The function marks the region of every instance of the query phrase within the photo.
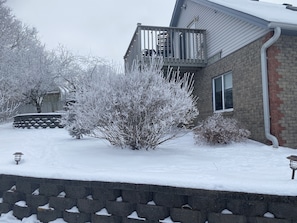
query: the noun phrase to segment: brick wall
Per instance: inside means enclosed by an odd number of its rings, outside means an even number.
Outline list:
[[[63,218],[65,222],[74,223],[81,222],[104,223],[140,223],[142,222],[157,223],[161,220],[170,218],[172,222],[191,223],[295,223],[297,218],[297,198],[294,196],[281,196],[258,194],[220,191],[212,191],[196,189],[152,185],[85,181],[58,180],[5,175],[0,175],[0,196],[2,203],[0,201],[0,214],[12,211],[14,216],[20,219],[36,214],[39,221],[44,222],[52,221],[58,218]],[[74,213],[70,210],[76,210]]]
[[[201,71],[195,74],[195,94],[199,97],[198,106],[200,113],[198,121],[202,120],[213,114],[212,97],[212,79],[229,71],[232,71],[233,77],[233,102],[234,110],[231,112],[226,112],[225,115],[236,118],[244,127],[251,131],[251,138],[258,141],[266,143],[267,141],[264,132],[263,107],[262,92],[261,66],[260,51],[263,42],[263,38],[256,41],[226,57],[223,58],[207,67]]]
[[[212,95],[212,79],[229,71],[232,71],[233,77],[233,95],[234,111],[230,112],[225,112],[224,115],[230,116],[235,118],[246,128],[251,131],[251,138],[264,143],[271,143],[265,138],[264,127],[262,89],[261,66],[260,50],[264,42],[271,38],[272,33],[254,42],[226,57],[195,73],[195,94],[199,97],[198,106],[200,113],[197,122],[213,114]],[[293,148],[297,148],[297,89],[296,85],[297,81],[297,37],[282,35],[278,41],[267,50],[268,64],[268,74],[270,102],[271,124],[271,133],[278,138],[280,145]]]
[[[278,140],[280,145],[284,145],[286,141],[285,138],[282,137],[281,133],[285,128],[281,125],[280,121],[284,116],[284,115],[280,109],[280,106],[282,106],[283,102],[281,98],[280,99],[280,94],[284,89],[279,85],[279,81],[281,77],[281,76],[278,71],[281,65],[277,58],[281,50],[276,44],[273,45],[267,49],[267,67],[268,77],[269,97],[270,113],[271,119],[270,117],[271,125],[271,134],[277,137]],[[266,41],[272,36],[268,35]]]
[[[293,148],[297,148],[297,111],[296,113],[297,105],[297,89],[296,85],[297,81],[297,36],[290,36],[282,35],[278,41],[268,51],[269,62],[268,62],[270,91],[272,96],[271,101],[272,133],[278,136],[281,145],[287,146]]]

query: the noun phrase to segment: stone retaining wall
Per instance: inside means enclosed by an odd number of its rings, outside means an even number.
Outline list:
[[[152,185],[120,183],[47,179],[5,175],[0,175],[0,214],[12,211],[14,216],[20,219],[36,214],[39,221],[44,222],[49,222],[62,217],[66,222],[73,223],[81,222],[104,223],[154,223],[163,222],[162,220],[167,219],[165,222],[198,223],[297,223],[297,201],[296,197],[286,196],[278,196],[258,194],[204,190]]]
[[[56,113],[52,114],[48,113],[41,114],[24,114],[15,116],[14,119],[13,126],[17,128],[29,128],[27,129],[34,128],[54,128],[58,127],[59,128],[63,128],[63,127],[60,123],[61,114]]]

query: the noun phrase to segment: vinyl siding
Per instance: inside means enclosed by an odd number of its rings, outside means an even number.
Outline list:
[[[194,18],[198,17],[198,21],[196,23],[196,29],[206,29],[207,40],[208,58],[214,55],[217,53],[221,52],[222,57],[224,57],[265,35],[270,30],[261,28],[257,26],[222,13],[220,12],[191,1],[186,1],[187,8],[182,10],[178,23],[177,27],[187,27],[193,22]]]

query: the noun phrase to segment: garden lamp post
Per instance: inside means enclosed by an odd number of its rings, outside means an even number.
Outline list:
[[[286,158],[290,160],[290,167],[292,170],[292,178],[293,180],[295,175],[295,171],[297,168],[297,156],[293,155],[290,156]]]
[[[20,163],[21,157],[23,154],[22,152],[17,152],[13,154],[15,157],[15,161],[18,166],[19,161]]]

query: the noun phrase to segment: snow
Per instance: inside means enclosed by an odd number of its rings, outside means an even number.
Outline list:
[[[233,214],[230,210],[226,209],[225,209],[220,213],[225,214]]]
[[[14,192],[16,190],[16,186],[15,185],[11,187],[12,188],[7,191],[9,192]]]
[[[122,197],[119,197],[115,200],[118,202],[122,202],[123,201]]]
[[[88,195],[87,198],[89,200],[93,200],[93,199],[92,195]]]
[[[75,206],[70,209],[66,210],[67,212],[74,213],[79,213],[79,211],[78,207]]]
[[[19,201],[14,204],[20,207],[28,207],[25,201]]]
[[[41,221],[37,220],[37,216],[35,215],[31,215],[30,217],[26,218],[25,218],[21,221],[17,219],[17,218],[12,215],[13,211],[11,211],[5,214],[1,214],[1,223],[34,223],[32,222],[37,223],[41,223],[39,222]],[[53,223],[62,223],[62,221],[58,221],[58,220]]]
[[[42,206],[39,206],[38,209],[51,210],[55,210],[49,206],[49,203]]]
[[[154,201],[150,201],[146,204],[151,205],[156,205]]]
[[[39,188],[35,190],[32,194],[33,195],[39,195]]]
[[[104,208],[99,211],[95,213],[97,214],[95,215],[102,215],[107,216],[111,216],[111,214],[109,214],[107,210],[105,209],[107,208]]]
[[[133,212],[128,216],[127,217],[127,218],[141,220],[147,220],[144,218],[140,218],[135,210],[134,212]]]
[[[167,218],[163,219],[165,220],[161,220],[158,222],[165,223],[181,223],[179,222],[173,222],[171,218],[169,217]]]
[[[296,11],[288,10],[285,5],[259,1],[243,0],[208,0],[211,2],[230,8],[246,13],[265,20],[271,22],[275,22],[293,24],[297,25],[297,13]]]
[[[264,217],[269,218],[275,218],[275,217],[272,213],[268,212],[264,214]]]
[[[7,174],[36,177],[77,180],[119,182],[165,185],[169,186],[216,190],[246,192],[266,194],[297,196],[297,180],[291,180],[291,171],[287,157],[291,155],[297,155],[297,151],[289,148],[282,147],[278,149],[250,140],[244,143],[234,143],[228,146],[224,145],[218,146],[198,145],[194,143],[193,135],[189,133],[178,139],[167,142],[154,150],[142,150],[138,151],[113,147],[106,141],[95,138],[88,137],[78,140],[71,138],[64,129],[14,129],[11,123],[0,125],[0,174]],[[15,164],[13,155],[14,151],[20,151],[24,154],[19,164]]]
[[[66,196],[66,193],[63,191],[57,196],[63,198]]]

